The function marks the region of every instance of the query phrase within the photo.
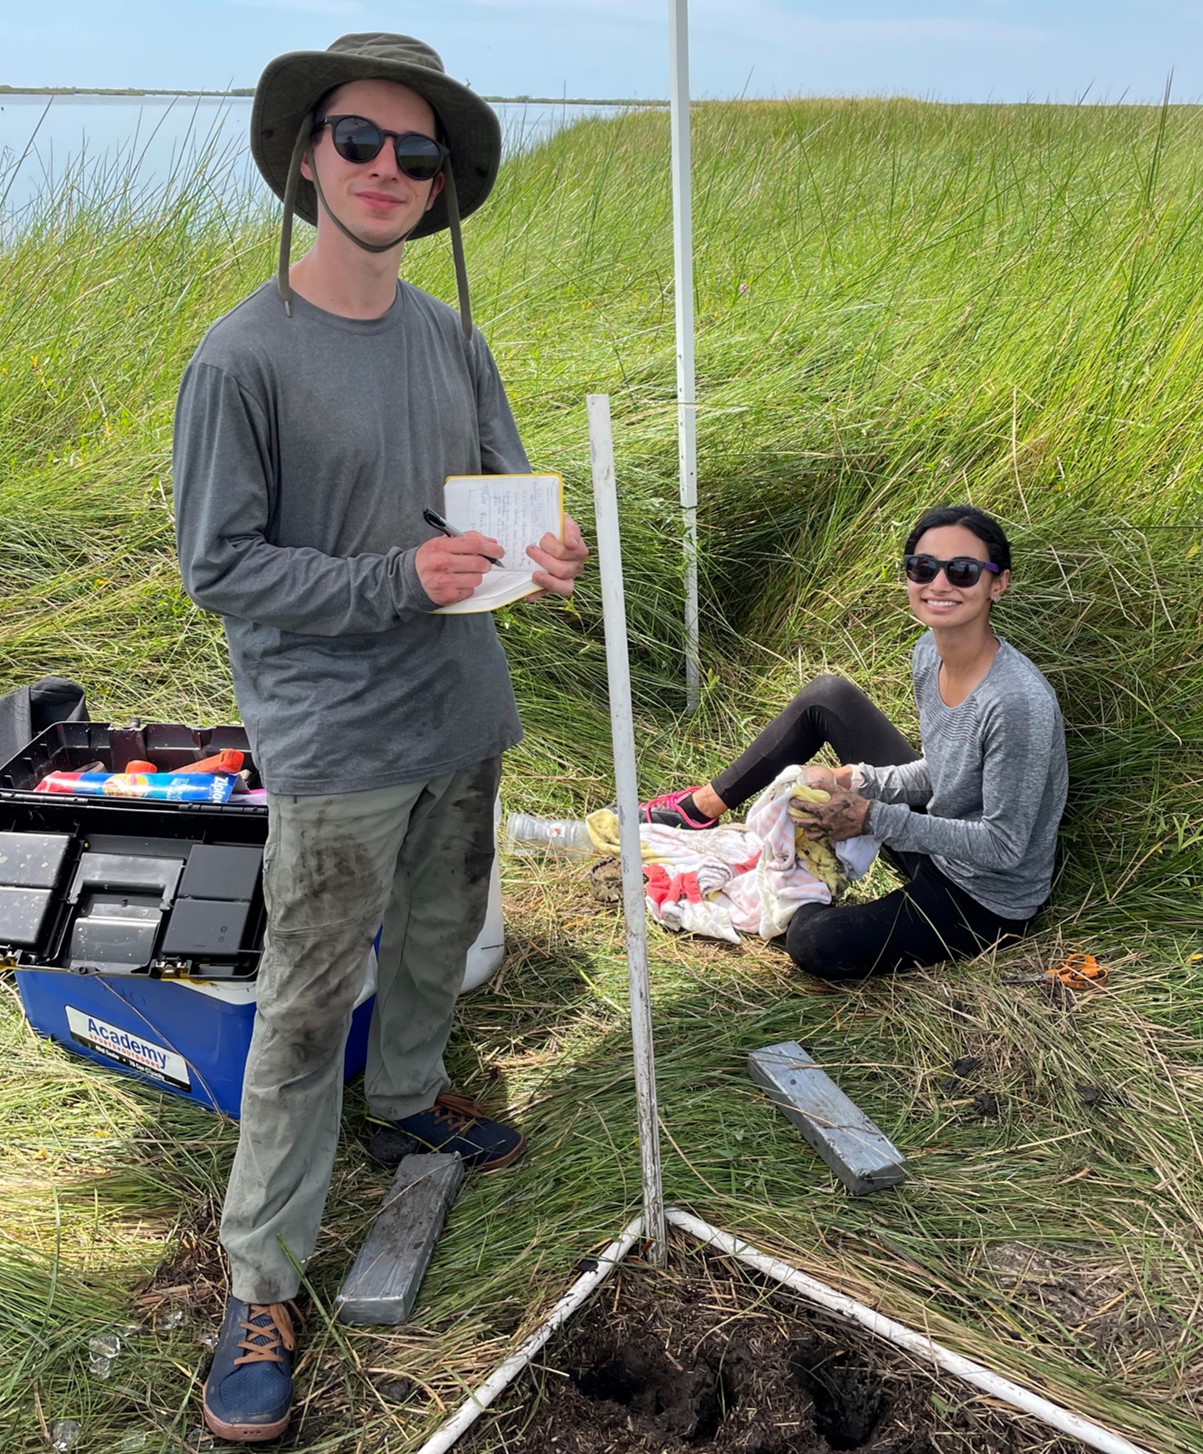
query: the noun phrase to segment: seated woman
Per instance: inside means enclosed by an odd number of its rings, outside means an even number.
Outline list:
[[[837,768],[807,767],[804,781],[831,793],[828,803],[798,806],[806,836],[839,841],[865,832],[876,836],[907,882],[873,902],[850,905],[803,905],[792,917],[785,937],[789,954],[802,969],[828,979],[851,979],[967,957],[1024,932],[1050,892],[1056,833],[1066,800],[1067,770],[1063,720],[1051,685],[1028,659],[993,632],[990,612],[1010,583],[1010,546],[998,522],[972,506],[931,509],[920,518],[906,541],[904,559],[910,610],[927,629],[913,648],[913,676],[923,752],[921,756],[859,689],[838,677],[820,677],[802,690],[739,758],[706,786],[669,793],[640,806],[645,820],[690,829],[705,829],[762,791],[786,766],[805,763],[828,743],[844,765]]]

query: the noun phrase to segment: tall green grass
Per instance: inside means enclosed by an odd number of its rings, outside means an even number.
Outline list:
[[[592,509],[583,395],[608,392],[614,416],[642,789],[649,792],[709,775],[814,671],[846,672],[911,728],[908,656],[914,634],[895,566],[908,525],[926,505],[969,499],[1001,516],[1013,537],[1017,570],[998,625],[1054,682],[1067,717],[1073,785],[1056,894],[1035,940],[1001,960],[822,998],[790,978],[777,950],[652,940],[668,1194],[785,1254],[1160,1450],[1199,1449],[1201,1123],[1203,778],[1201,185],[1201,112],[1195,108],[937,106],[900,100],[699,105],[694,128],[703,702],[685,715],[667,118],[650,112],[576,125],[511,163],[466,234],[475,308],[500,362],[533,463],[565,473],[571,510],[589,530]],[[220,630],[179,592],[170,518],[170,418],[179,373],[209,322],[272,272],[276,213],[236,184],[233,158],[213,157],[153,195],[133,196],[119,169],[44,198],[0,266],[0,688],[59,671],[85,683],[96,716],[214,722],[236,713]],[[520,1169],[464,1192],[429,1277],[417,1328],[400,1336],[311,1334],[302,1447],[411,1449],[468,1380],[544,1309],[576,1255],[610,1236],[638,1193],[620,926],[591,907],[579,871],[508,864],[505,977],[463,1004],[456,1077],[521,1111],[533,1150]],[[1,1089],[0,1448],[43,1448],[37,1414],[83,1417],[92,1451],[144,1432],[148,1450],[176,1448],[196,1425],[197,1330],[222,1297],[212,1221],[234,1140],[231,1128],[73,1062],[26,1034],[10,995],[0,1025],[10,1075]],[[600,594],[593,572],[570,607],[519,608],[500,617],[528,733],[505,770],[506,806],[580,813],[613,795]],[[800,1035],[913,1159],[913,1180],[901,1193],[851,1202],[837,1192],[742,1077],[746,1048]],[[350,1148],[337,1171],[315,1291],[328,1300],[381,1187]],[[1068,1008],[999,984],[999,973],[1082,947],[1113,964],[1110,992]],[[999,1271],[998,1250],[1019,1244],[1117,1298],[1120,1312],[1066,1324],[1039,1277],[1018,1288]],[[87,1375],[85,1338],[125,1317],[141,1324],[111,1383]],[[455,291],[445,243],[415,244],[405,275],[449,299]],[[374,1392],[381,1367],[417,1376],[423,1393],[399,1410]],[[191,1330],[154,1332],[155,1310],[192,1286]],[[969,1056],[982,1064],[961,1094],[949,1067]],[[979,1089],[1000,1096],[996,1119],[973,1109]]]

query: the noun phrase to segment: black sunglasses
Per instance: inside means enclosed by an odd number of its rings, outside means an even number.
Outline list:
[[[331,141],[338,155],[352,163],[367,163],[378,156],[388,138],[392,138],[397,166],[406,176],[416,181],[430,181],[439,173],[450,156],[448,148],[432,138],[416,132],[399,133],[385,130],[369,119],[356,115],[327,115],[317,122],[317,130],[328,125],[331,129]]]
[[[960,589],[967,589],[977,584],[983,571],[999,574],[1000,568],[997,564],[970,557],[956,557],[949,560],[940,560],[928,554],[911,554],[904,557],[904,570],[909,581],[919,584],[927,584],[935,580],[942,568],[949,586]]]

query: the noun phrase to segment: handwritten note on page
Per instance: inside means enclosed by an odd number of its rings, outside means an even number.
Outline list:
[[[558,474],[450,476],[445,482],[443,514],[450,524],[462,531],[475,530],[498,541],[502,548],[501,564],[490,569],[470,598],[438,609],[441,614],[457,614],[499,609],[539,590],[532,577],[537,566],[526,554],[526,546],[538,543],[547,532],[563,538],[563,480]]]

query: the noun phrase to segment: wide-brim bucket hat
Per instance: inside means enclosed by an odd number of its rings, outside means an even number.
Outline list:
[[[278,197],[286,199],[291,163],[302,125],[313,125],[313,109],[326,91],[355,80],[380,79],[402,83],[424,98],[434,109],[450,154],[449,163],[459,215],[467,217],[486,200],[496,180],[501,156],[501,126],[492,108],[466,86],[448,76],[438,53],[414,37],[387,33],[361,33],[342,36],[326,50],[287,53],[267,63],[256,89],[251,116],[251,153],[261,173]],[[446,188],[408,236],[416,239],[450,226]],[[318,203],[313,183],[302,177],[295,180],[294,212],[316,226]]]

